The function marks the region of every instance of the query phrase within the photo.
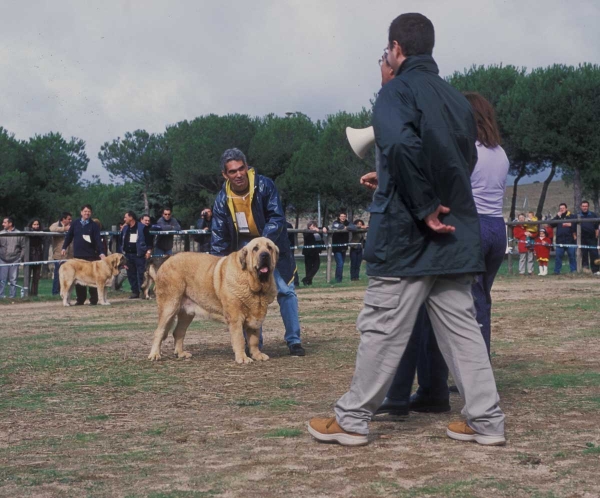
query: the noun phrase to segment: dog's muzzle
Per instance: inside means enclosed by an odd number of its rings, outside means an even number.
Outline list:
[[[260,280],[267,280],[271,272],[271,254],[267,252],[263,252],[259,254],[257,269],[259,276]]]

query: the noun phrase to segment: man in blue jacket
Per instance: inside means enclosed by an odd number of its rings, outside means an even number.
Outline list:
[[[74,246],[73,253],[74,258],[81,259],[88,261],[95,261],[106,258],[105,256],[100,234],[100,229],[96,223],[91,220],[92,213],[92,209],[91,205],[87,204],[81,207],[81,218],[72,222],[64,241],[61,253],[63,257],[66,255],[66,250],[72,242]],[[83,305],[87,296],[87,287],[82,285],[76,284],[76,305]],[[90,305],[97,305],[98,301],[98,293],[96,287],[89,287]]]
[[[123,252],[127,260],[127,275],[130,285],[132,293],[128,299],[138,299],[140,295],[140,290],[143,283],[145,268],[145,260],[151,256],[151,250],[148,246],[147,242],[149,229],[146,225],[138,221],[136,214],[132,211],[127,211],[124,216],[124,226],[122,230]]]
[[[557,275],[561,272],[565,251],[568,255],[570,272],[575,274],[577,270],[576,251],[576,225],[570,222],[567,222],[556,225],[556,241],[554,274]],[[552,220],[571,220],[575,218],[569,211],[566,203],[561,203],[557,214]]]
[[[279,257],[274,275],[278,291],[277,298],[285,328],[285,338],[291,356],[305,356],[305,351],[301,344],[298,310],[298,302],[293,283],[296,271],[296,264],[289,242],[285,216],[278,192],[272,180],[256,173],[253,168],[249,168],[245,155],[237,148],[225,150],[221,158],[222,175],[226,180],[214,203],[211,231],[211,255],[224,256],[240,249],[255,237],[263,236],[272,240],[279,248]]]
[[[588,246],[581,249],[582,261],[582,266],[585,268],[589,268],[594,275],[600,276],[600,268],[595,262],[598,258],[598,252],[597,248],[598,244],[598,223],[594,223],[589,221],[583,221],[581,224],[581,244],[584,246]],[[589,202],[585,200],[581,202],[579,216],[583,219],[589,219],[597,218],[597,215],[593,212],[589,210]]]
[[[440,77],[433,57],[434,29],[431,21],[421,14],[404,14],[394,19],[389,28],[387,60],[397,75],[381,88],[373,113],[373,123],[379,160],[376,174],[361,178],[361,183],[376,187],[370,208],[371,216],[364,255],[369,283],[356,325],[361,335],[354,376],[349,391],[336,402],[334,417],[311,419],[308,429],[315,439],[347,445],[368,444],[368,423],[384,399],[414,327],[421,304],[425,304],[441,351],[465,400],[465,420],[449,424],[446,433],[450,438],[487,445],[505,445],[504,420],[486,347],[475,316],[471,287],[473,275],[484,270],[478,218],[470,184],[470,176],[477,159],[476,145],[477,129],[470,105],[464,96]]]

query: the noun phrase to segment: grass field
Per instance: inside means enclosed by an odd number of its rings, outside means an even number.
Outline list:
[[[596,277],[512,277],[501,274],[494,289],[492,358],[503,408],[507,415],[507,446],[490,448],[449,440],[444,433],[447,422],[460,418],[462,404],[458,395],[451,395],[452,413],[439,415],[413,414],[404,420],[386,416],[371,424],[371,444],[360,449],[318,444],[306,433],[305,424],[311,416],[331,414],[334,401],[347,390],[352,374],[358,338],[354,323],[361,306],[366,280],[335,285],[324,283],[322,271],[314,287],[298,289],[305,358],[288,357],[276,304],[271,306],[264,329],[265,351],[272,359],[264,364],[235,365],[227,331],[221,323],[194,320],[186,339],[187,349],[195,355],[189,360],[174,360],[171,337],[163,347],[164,362],[146,361],[156,321],[155,301],[127,301],[127,293],[111,294],[112,307],[63,307],[54,299],[5,300],[0,325],[0,496],[201,497],[272,496],[397,497],[598,497],[600,486],[600,287]]]

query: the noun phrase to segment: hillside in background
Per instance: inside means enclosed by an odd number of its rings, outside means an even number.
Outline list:
[[[566,186],[563,180],[550,182],[543,210],[544,217],[548,214],[555,216],[558,211],[559,204],[563,202],[567,204],[569,210],[573,212],[573,186]],[[517,192],[516,213],[530,211],[536,211],[543,185],[540,181],[539,183],[519,184],[517,187]],[[504,217],[507,219],[509,214],[513,192],[513,187],[512,183],[507,183],[506,194],[505,194],[503,210]],[[589,207],[593,210],[593,205]]]

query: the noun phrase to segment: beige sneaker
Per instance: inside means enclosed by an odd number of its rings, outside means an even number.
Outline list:
[[[313,437],[322,442],[334,442],[342,445],[351,446],[359,446],[368,444],[368,439],[366,435],[348,432],[339,426],[335,417],[330,418],[314,418],[309,421],[308,426],[308,431]]]
[[[475,431],[464,421],[459,421],[457,422],[453,422],[448,425],[447,432],[448,437],[461,441],[474,441],[481,445],[498,446],[502,446],[506,444],[506,438],[502,435],[493,436],[480,434]]]

